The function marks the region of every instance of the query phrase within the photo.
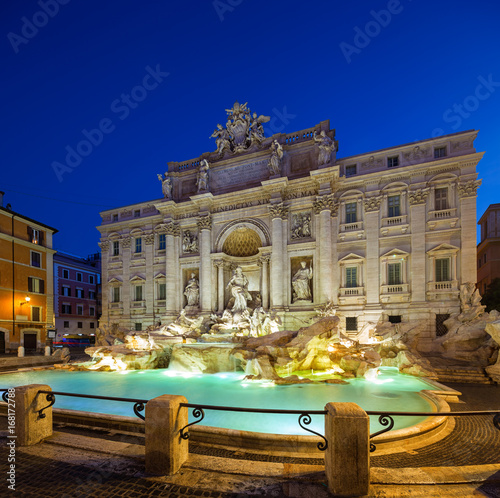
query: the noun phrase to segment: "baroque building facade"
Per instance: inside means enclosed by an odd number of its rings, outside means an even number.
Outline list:
[[[218,150],[188,161],[169,163],[166,175],[159,175],[164,198],[102,212],[101,234],[103,299],[102,324],[114,323],[137,330],[156,323],[170,323],[184,309],[186,314],[219,315],[237,299],[230,281],[236,277],[246,278],[247,306],[259,306],[279,317],[283,328],[296,329],[306,324],[319,307],[331,302],[345,331],[353,337],[367,325],[383,321],[426,320],[429,333],[421,347],[431,347],[443,319],[460,309],[459,288],[464,282],[476,282],[476,193],[479,183],[475,167],[483,155],[474,149],[475,130],[462,132],[343,158],[336,158],[338,145],[328,120],[300,132],[265,137],[262,126],[269,118],[252,114],[246,105],[235,104],[228,112],[227,124],[214,130]]]

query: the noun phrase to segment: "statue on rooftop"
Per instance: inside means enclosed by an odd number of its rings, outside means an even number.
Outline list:
[[[276,176],[281,175],[281,162],[283,158],[284,153],[282,147],[277,140],[274,140],[271,145],[271,156],[268,162],[268,166],[270,171],[270,176]]]
[[[225,150],[232,150],[231,138],[229,133],[227,129],[223,128],[221,124],[217,124],[217,129],[213,133],[210,138],[216,138],[217,152],[219,156],[223,156]]]
[[[325,131],[323,129],[318,136],[315,131],[313,138],[316,143],[319,147],[319,152],[318,165],[322,165],[330,163],[332,153],[335,149],[335,144],[331,138],[327,136]]]
[[[158,179],[162,182],[162,192],[165,198],[165,199],[170,200],[172,199],[172,193],[173,187],[172,183],[171,178],[167,176],[166,172],[164,177],[160,174],[157,175]]]
[[[205,159],[201,159],[200,165],[197,176],[197,180],[196,184],[198,194],[209,190],[209,162]]]

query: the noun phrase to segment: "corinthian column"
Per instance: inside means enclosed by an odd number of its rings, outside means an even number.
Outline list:
[[[212,286],[211,271],[212,271],[210,258],[211,250],[211,215],[205,215],[205,216],[198,218],[197,224],[199,229],[200,237],[199,243],[200,249],[200,306],[202,312],[211,312],[211,306]]]
[[[267,311],[269,307],[269,296],[268,273],[268,264],[270,259],[270,255],[265,255],[260,258],[259,265],[261,268],[261,289],[262,307]]]
[[[224,261],[218,260],[214,263],[218,271],[217,281],[218,283],[218,298],[217,296],[218,313],[223,313],[224,309]]]
[[[176,308],[177,298],[176,300],[178,278],[176,270],[177,264],[175,257],[175,236],[179,229],[180,228],[171,221],[165,224],[166,244],[166,264],[165,268],[166,284],[166,314],[173,314],[177,311]]]
[[[317,198],[313,205],[314,212],[319,216],[319,228],[317,232],[317,241],[319,238],[319,270],[316,274],[319,278],[319,303],[326,303],[332,300],[332,276],[333,272],[332,249],[332,232],[331,213],[333,206],[333,195],[324,195]]]
[[[284,307],[284,282],[289,280],[283,274],[283,258],[287,256],[283,251],[283,219],[287,218],[288,210],[282,203],[270,205],[270,214],[272,222],[272,242],[271,265],[271,307],[275,308]]]

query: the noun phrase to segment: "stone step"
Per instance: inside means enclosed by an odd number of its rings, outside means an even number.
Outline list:
[[[438,377],[439,382],[475,383],[480,384],[493,384],[494,382],[488,377],[483,369],[479,367],[457,367],[452,368],[434,368],[435,371]]]

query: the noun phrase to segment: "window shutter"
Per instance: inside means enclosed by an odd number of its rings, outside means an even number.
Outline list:
[[[33,237],[32,234],[33,236],[33,231],[31,227],[27,226],[27,232],[30,243],[31,242]]]
[[[40,280],[40,293],[44,294],[44,280]]]
[[[33,292],[33,281],[32,277],[28,277],[28,290],[29,292]]]
[[[42,245],[43,245],[44,241],[44,233],[45,232],[41,231],[39,233],[39,244]]]

